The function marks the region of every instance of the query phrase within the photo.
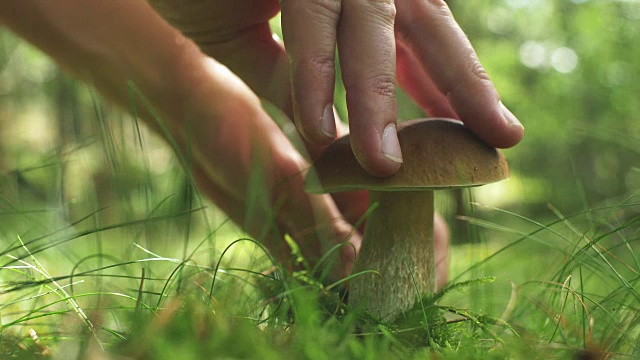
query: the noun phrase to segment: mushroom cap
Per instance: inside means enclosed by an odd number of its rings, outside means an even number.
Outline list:
[[[404,161],[399,171],[390,177],[382,178],[371,175],[362,168],[356,159],[351,148],[349,135],[342,137],[329,146],[315,162],[306,179],[306,190],[312,193],[327,193],[357,190],[394,191],[413,191],[475,186],[499,181],[509,177],[508,165],[504,156],[500,151],[487,145],[477,138],[458,121],[449,119],[434,118],[409,121],[398,126],[398,135]]]

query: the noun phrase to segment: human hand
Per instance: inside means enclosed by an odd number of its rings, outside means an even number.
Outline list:
[[[233,2],[226,1],[190,2],[171,0],[151,0],[152,3],[159,12],[186,35],[194,40],[203,51],[219,60],[241,77],[260,97],[266,99],[280,108],[293,119],[293,105],[290,88],[289,63],[281,43],[272,36],[268,22],[279,10],[275,0],[268,1],[264,0]],[[421,69],[413,57],[403,56],[407,65],[399,69],[398,75],[408,88],[410,94],[419,94],[418,103],[437,116],[456,117],[447,102],[430,102],[438,90],[429,88],[432,84],[427,76],[420,76],[422,71],[418,72],[415,79],[408,75],[411,69]],[[361,218],[368,206],[366,192],[334,194],[334,199],[344,217],[349,223],[354,224]],[[448,230],[442,218],[436,217],[436,248],[439,252],[438,259],[446,259],[448,245]],[[441,287],[446,282],[447,264],[446,260],[438,261],[438,283]],[[312,157],[321,151],[325,144],[307,144]],[[335,128],[338,137],[346,132],[337,116]],[[432,90],[425,94],[420,93],[423,89]]]
[[[181,148],[189,144],[193,155],[192,172],[199,188],[239,225],[257,240],[264,243],[281,264],[291,265],[291,250],[283,239],[286,233],[296,241],[307,261],[312,266],[335,245],[345,242],[349,243],[328,258],[336,262],[320,264],[331,269],[329,279],[336,280],[350,274],[360,242],[360,234],[341,213],[331,197],[308,194],[304,188],[304,179],[309,165],[294,147],[274,121],[264,112],[255,94],[233,74],[210,59],[204,58],[203,72],[190,71],[181,83],[194,85],[185,97],[190,99],[189,116],[192,120],[188,126],[172,124],[171,133]],[[213,84],[200,87],[207,79]]]
[[[92,84],[104,95],[127,109],[134,109],[146,120],[150,127],[166,137],[176,149],[186,169],[191,171],[201,190],[251,235],[264,242],[274,255],[287,264],[292,257],[282,236],[289,234],[296,240],[310,263],[314,262],[336,244],[347,241],[354,246],[343,246],[332,278],[342,277],[350,273],[360,236],[344,218],[330,197],[307,194],[304,190],[304,177],[308,164],[263,109],[257,96],[242,80],[214,59],[203,54],[194,43],[164,21],[146,3],[126,0],[97,1],[61,0],[55,3],[42,0],[11,0],[0,4],[0,23],[27,39],[51,56],[65,69]]]
[[[388,176],[398,170],[402,159],[395,132],[397,112],[395,95],[396,79],[412,98],[432,116],[459,118],[475,134],[490,145],[503,148],[515,145],[522,138],[524,129],[514,115],[501,103],[498,94],[465,35],[457,24],[444,0],[347,0],[341,1],[311,0],[305,1],[281,0],[284,39],[291,64],[294,115],[296,123],[307,141],[314,144],[327,144],[334,140],[335,134],[330,106],[333,102],[334,76],[334,56],[336,44],[339,50],[342,75],[347,92],[347,102],[353,151],[362,166],[373,175]]]
[[[283,111],[289,118],[293,120],[293,111],[288,60],[282,44],[271,32],[268,22],[279,10],[276,0],[223,1],[213,0],[207,2],[178,0],[150,0],[156,11],[188,37],[194,40],[203,51],[228,67],[244,81],[259,97],[268,101]],[[334,198],[343,217],[351,224],[358,223],[368,206],[367,192],[335,193]],[[307,144],[306,149],[298,148],[306,158],[312,159],[322,151],[326,144]],[[335,116],[337,136],[344,135],[348,130]]]

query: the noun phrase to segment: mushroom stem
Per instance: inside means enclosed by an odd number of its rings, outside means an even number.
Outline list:
[[[433,191],[370,191],[370,203],[378,202],[379,206],[368,219],[362,245],[355,266],[355,273],[365,270],[374,270],[380,273],[380,277],[374,274],[366,274],[355,277],[351,282],[349,300],[351,306],[363,306],[368,310],[379,315],[386,320],[390,320],[414,306],[417,296],[435,292],[436,288],[433,230]]]

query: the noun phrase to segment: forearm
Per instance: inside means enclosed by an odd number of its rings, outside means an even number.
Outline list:
[[[48,54],[63,68],[83,80],[92,84],[103,94],[127,108],[129,103],[127,84],[132,81],[152,103],[172,105],[161,111],[176,114],[184,110],[172,100],[180,98],[185,89],[177,86],[183,83],[176,78],[185,75],[180,73],[181,63],[196,62],[203,56],[192,42],[188,41],[178,32],[161,19],[146,2],[126,0],[61,0],[57,1],[39,0],[5,0],[0,3],[0,22]]]
[[[194,146],[202,152],[220,154],[220,159],[210,159],[209,162],[224,168],[231,159],[248,166],[249,158],[240,159],[242,154],[250,153],[248,134],[242,121],[256,116],[262,112],[257,98],[236,76],[200,52],[196,45],[167,23],[144,1],[123,0],[6,0],[0,3],[0,22],[41,49],[58,62],[60,66],[96,87],[100,93],[110,98],[126,109],[131,109],[132,101],[128,87],[131,82],[148,101],[143,105],[137,96],[136,112],[158,130],[156,121],[161,120],[169,129],[173,138],[184,147],[186,141],[185,126],[186,120],[202,122],[191,126],[199,130],[193,141],[201,141]],[[224,126],[227,133],[232,125],[236,140],[224,149],[221,144],[229,142],[228,138],[216,140],[222,132],[220,126]],[[152,105],[154,114],[161,115],[159,119],[147,112],[147,104]],[[207,143],[220,144],[219,149],[211,149]]]

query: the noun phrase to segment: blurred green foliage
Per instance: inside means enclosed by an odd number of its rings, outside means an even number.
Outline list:
[[[526,129],[525,140],[507,154],[516,176],[538,180],[545,188],[538,198],[518,210],[535,216],[549,202],[563,210],[573,212],[640,189],[638,170],[640,163],[640,52],[637,40],[640,35],[640,1],[552,0],[495,0],[482,2],[450,1],[453,12],[467,33],[501,94],[503,100],[522,121]]]
[[[507,152],[513,175],[511,190],[493,205],[508,207],[530,217],[548,213],[547,202],[566,212],[575,212],[640,189],[640,48],[636,45],[640,34],[640,5],[639,1],[553,0],[495,0],[476,2],[454,0],[448,2],[458,21],[466,32],[502,96],[503,101],[524,123],[526,130],[524,142]],[[48,117],[35,126],[49,132],[44,138],[49,147],[68,148],[70,143],[80,146],[105,136],[98,131],[104,127],[96,111],[95,96],[86,88],[63,74],[43,56],[3,30],[0,37],[0,124],[3,129],[0,162],[3,174],[34,164],[34,152],[42,152],[43,141],[36,139],[30,142],[11,135],[16,131],[28,131],[15,122],[35,113]],[[424,115],[400,90],[399,95],[399,117],[406,120]],[[345,119],[344,90],[339,82],[336,90],[336,105]],[[141,175],[129,171],[137,180]],[[98,111],[110,111],[101,106]]]

